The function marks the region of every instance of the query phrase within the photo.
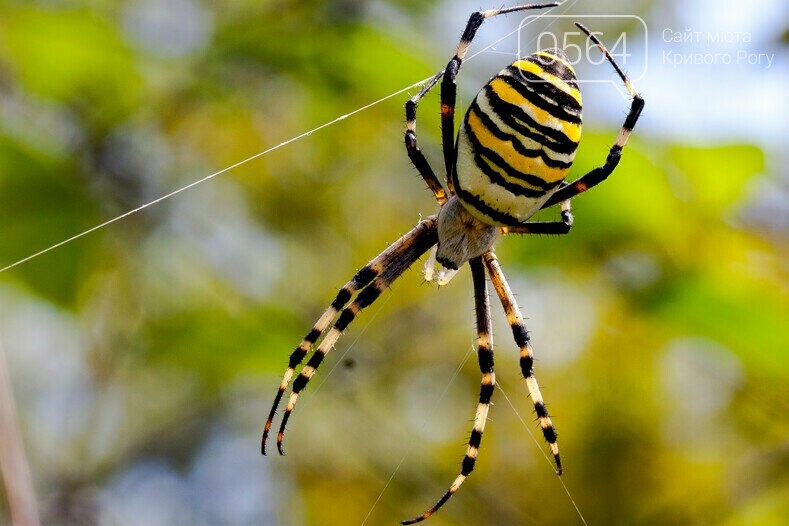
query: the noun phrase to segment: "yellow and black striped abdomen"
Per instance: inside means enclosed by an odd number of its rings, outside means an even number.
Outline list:
[[[462,203],[477,218],[491,225],[512,225],[525,221],[536,212],[558,187],[567,174],[574,159],[581,133],[581,97],[574,72],[561,49],[552,49],[535,53],[506,67],[480,91],[465,116],[458,135],[456,167],[453,177],[454,188]]]

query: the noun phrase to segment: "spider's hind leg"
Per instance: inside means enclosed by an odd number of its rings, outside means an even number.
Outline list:
[[[561,203],[561,216],[562,220],[559,222],[528,222],[513,226],[502,227],[503,234],[537,234],[560,235],[569,234],[571,228],[573,224],[573,216],[571,210],[571,201],[568,199]]]
[[[447,201],[447,195],[429,163],[417,143],[416,128],[417,108],[419,101],[436,85],[443,72],[439,72],[428,83],[424,85],[418,94],[410,98],[405,106],[406,118],[405,144],[408,156],[423,178],[434,195],[440,206]]]
[[[447,199],[446,193],[422,152],[417,146],[416,129],[417,106],[421,99],[441,81],[441,120],[442,146],[449,193],[453,195],[452,175],[455,159],[455,136],[454,123],[456,99],[456,78],[471,43],[484,20],[503,14],[526,10],[558,6],[559,2],[546,4],[532,4],[475,12],[470,16],[454,55],[447,64],[446,68],[435,75],[422,87],[418,94],[410,98],[405,107],[407,125],[405,135],[405,144],[409,157],[427,183],[439,203],[443,204]]]
[[[575,181],[558,190],[541,208],[546,208],[571,198],[601,183],[613,172],[620,162],[622,152],[644,108],[645,102],[603,43],[587,28],[579,23],[575,23],[598,47],[618,74],[632,98],[631,106],[614,144],[611,148],[604,164],[584,175]]]
[[[447,64],[441,86],[441,112],[442,144],[448,185],[453,194],[452,177],[455,160],[455,124],[454,120],[457,95],[456,77],[467,54],[469,48],[479,29],[485,20],[504,14],[534,9],[539,9],[558,6],[559,2],[543,4],[529,4],[497,9],[490,9],[471,13],[454,55]]]

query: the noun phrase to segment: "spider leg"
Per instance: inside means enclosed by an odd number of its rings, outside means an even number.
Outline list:
[[[416,129],[417,107],[419,102],[437,83],[443,72],[439,72],[426,84],[422,88],[418,94],[410,98],[405,105],[406,119],[405,143],[407,152],[410,159],[421,175],[434,195],[440,206],[448,199],[445,191],[427,160],[417,144]]]
[[[261,444],[261,454],[266,455],[266,444],[276,411],[298,365],[300,365],[306,355],[335,318],[356,293],[368,285],[405,252],[414,241],[415,236],[419,233],[421,224],[399,240],[393,243],[361,269],[357,273],[353,278],[340,289],[335,299],[298,346],[290,356],[288,365],[284,374],[265,424]],[[426,219],[423,223],[433,222],[433,216]]]
[[[484,267],[480,256],[469,261],[474,287],[476,319],[478,334],[477,341],[479,365],[482,375],[479,401],[469,442],[460,473],[456,478],[448,490],[431,508],[421,515],[409,520],[402,521],[403,525],[413,524],[425,520],[438,510],[459,488],[472,471],[479,453],[479,449],[490,405],[490,400],[495,388],[495,374],[493,370],[494,363],[491,324],[490,305]]]
[[[266,444],[271,426],[281,399],[291,380],[297,366],[300,365],[306,355],[340,310],[344,307],[354,294],[367,285],[379,274],[392,254],[389,250],[396,245],[393,245],[375,258],[364,267],[347,283],[340,289],[335,299],[298,346],[290,356],[288,365],[280,384],[265,424],[261,444],[261,453],[266,456]]]
[[[456,158],[455,151],[455,144],[456,138],[454,126],[454,121],[457,89],[456,78],[470,45],[482,23],[487,19],[503,14],[519,11],[559,6],[559,2],[543,4],[530,4],[498,9],[492,9],[476,12],[471,14],[456,50],[455,54],[446,66],[441,86],[441,111],[442,145],[448,184],[450,192],[454,193],[452,182],[452,175]]]
[[[541,222],[523,223],[518,225],[502,227],[503,234],[546,234],[553,235],[568,234],[573,224],[573,217],[571,211],[571,203],[569,199],[562,202],[561,209],[562,222]]]
[[[444,70],[440,71],[422,87],[418,94],[410,98],[405,107],[407,124],[405,135],[405,143],[409,157],[427,183],[441,205],[446,199],[446,194],[432,169],[417,144],[415,131],[417,108],[419,101],[436,86],[442,78],[441,93],[442,147],[449,190],[453,193],[451,178],[455,154],[455,142],[454,119],[456,99],[456,77],[470,45],[477,31],[486,18],[517,11],[559,6],[559,2],[555,3],[524,5],[507,8],[482,11],[473,13],[470,17],[454,55]]]
[[[557,440],[557,434],[549,417],[533,370],[533,351],[530,343],[530,339],[519,308],[494,253],[490,251],[482,256],[494,287],[500,299],[513,333],[514,339],[520,350],[520,364],[523,376],[526,380],[531,399],[534,405],[544,437],[549,444],[555,462],[557,475],[561,475],[562,467]]]
[[[408,268],[432,246],[437,242],[436,216],[431,216],[421,222],[413,229],[390,247],[397,247],[388,263],[370,283],[362,289],[351,304],[342,310],[337,320],[325,335],[307,364],[293,382],[292,391],[282,419],[277,438],[277,446],[280,454],[284,454],[282,446],[286,425],[302,390],[304,389],[325,357],[332,349],[343,332],[361,311],[370,305]]]
[[[630,110],[614,144],[609,151],[605,164],[592,170],[575,181],[560,189],[548,199],[542,208],[546,208],[571,198],[593,187],[605,180],[619,164],[621,157],[621,153],[627,142],[629,137],[639,118],[645,103],[644,99],[638,94],[633,85],[602,42],[584,26],[579,23],[575,24],[586,33],[604,54],[624,83],[632,99]]]

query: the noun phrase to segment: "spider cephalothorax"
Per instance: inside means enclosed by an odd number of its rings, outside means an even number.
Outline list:
[[[456,271],[469,260],[480,256],[492,248],[500,234],[500,228],[496,226],[487,224],[477,219],[461,202],[457,196],[453,196],[440,207],[437,220],[438,240],[435,259],[445,268]],[[444,284],[442,279],[439,284]]]
[[[533,351],[523,317],[492,249],[499,236],[507,234],[568,234],[572,225],[570,199],[605,180],[618,165],[621,153],[645,103],[603,44],[582,24],[576,24],[598,46],[623,81],[632,98],[631,108],[604,164],[570,183],[563,182],[573,161],[581,133],[581,97],[573,69],[561,49],[542,50],[509,65],[484,86],[468,109],[456,137],[455,126],[456,77],[474,36],[485,19],[504,13],[559,5],[555,4],[527,5],[472,13],[452,60],[407,102],[405,144],[409,157],[433,193],[440,207],[438,214],[425,219],[363,267],[338,293],[335,299],[292,354],[264,428],[262,443],[263,455],[276,410],[299,365],[311,349],[315,351],[294,381],[276,441],[281,454],[285,428],[300,394],[348,325],[412,264],[429,251],[425,267],[425,280],[433,280],[436,261],[440,264],[436,281],[441,285],[446,284],[467,261],[470,265],[475,297],[478,360],[482,375],[479,402],[461,471],[445,494],[428,511],[402,524],[411,524],[428,518],[454,494],[474,468],[495,385],[490,312],[486,272],[500,300],[520,352],[520,366],[544,437],[549,444],[559,475],[562,471],[556,433],[547,411],[533,369]],[[416,128],[417,104],[441,80],[442,145],[446,175],[446,190],[417,145]],[[537,211],[560,204],[561,222],[526,222]]]

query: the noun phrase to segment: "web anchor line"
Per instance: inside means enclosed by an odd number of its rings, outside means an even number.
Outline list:
[[[502,387],[500,379],[497,378],[497,386],[507,402],[515,414],[517,418],[521,423],[553,471],[553,463],[541,446],[535,437],[532,431],[525,421],[516,407],[510,399]],[[588,525],[579,507],[570,492],[562,477],[556,477],[562,486],[573,507],[584,526],[588,526]]]
[[[229,171],[261,157],[290,144],[298,141],[337,123],[415,88],[419,87],[432,80],[443,76],[443,70],[437,73],[347,113],[262,151],[247,158],[168,193],[66,239],[0,268],[0,274],[97,231],[201,184]],[[502,41],[519,31],[519,27],[467,58],[466,62],[493,48]]]
[[[427,78],[363,106],[314,128],[291,138],[238,162],[177,189],[82,232],[8,265],[0,269],[0,274],[74,241],[121,220],[214,178],[231,170],[243,165],[283,147],[307,137],[321,130],[348,118],[409,90],[422,85],[433,77]]]

